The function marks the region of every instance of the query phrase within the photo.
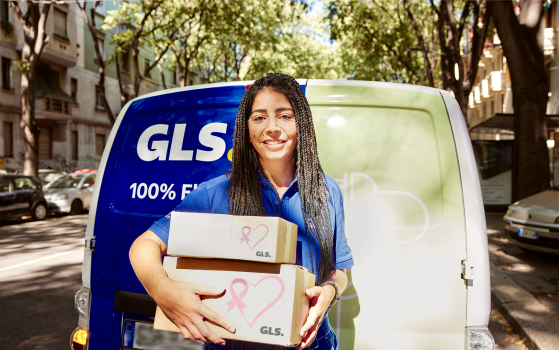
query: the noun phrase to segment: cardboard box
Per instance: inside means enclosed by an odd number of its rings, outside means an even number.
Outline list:
[[[245,260],[273,263],[281,263],[294,264],[296,260],[297,232],[297,225],[277,217],[259,217],[177,212],[171,212],[171,219],[167,254],[172,256]]]
[[[175,280],[217,287],[226,289],[225,294],[218,298],[204,299],[203,303],[230,321],[236,328],[234,335],[220,327],[207,322],[208,327],[216,334],[223,338],[278,345],[289,347],[301,343],[300,330],[306,320],[309,310],[309,300],[304,291],[315,285],[315,276],[305,268],[294,265],[279,265],[229,260],[181,258],[166,256],[163,265],[169,277]],[[157,307],[154,324],[154,329],[179,332],[178,327],[168,319],[161,309]]]

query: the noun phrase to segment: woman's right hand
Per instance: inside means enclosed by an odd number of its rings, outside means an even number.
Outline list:
[[[158,286],[154,294],[154,300],[171,321],[175,323],[184,337],[190,340],[198,340],[207,343],[211,342],[217,344],[224,345],[225,341],[210,330],[205,321],[205,320],[222,327],[232,333],[235,333],[235,327],[226,319],[203,304],[201,300],[205,297],[217,297],[223,294],[226,290],[202,285],[175,281],[169,278],[165,278]]]

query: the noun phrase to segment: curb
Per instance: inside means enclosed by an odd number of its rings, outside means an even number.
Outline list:
[[[494,305],[504,316],[517,334],[526,339],[525,345],[532,350],[556,350],[559,343],[559,320],[551,315],[547,309],[528,292],[516,283],[502,271],[497,267],[491,263],[490,265],[491,281],[491,298]]]

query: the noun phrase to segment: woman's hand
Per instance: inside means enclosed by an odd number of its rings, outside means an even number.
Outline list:
[[[297,350],[308,347],[313,342],[320,327],[325,314],[332,300],[335,296],[336,292],[335,288],[331,285],[326,285],[323,287],[316,286],[305,291],[306,295],[310,298],[310,308],[307,320],[301,329],[300,334],[303,338],[301,343],[297,346]]]
[[[234,326],[221,316],[210,309],[200,301],[206,297],[216,297],[224,293],[224,289],[219,290],[212,287],[175,281],[168,277],[161,263],[163,257],[166,253],[167,247],[158,236],[148,230],[134,241],[130,249],[129,254],[131,264],[136,274],[148,293],[155,301],[163,311],[178,327],[184,337],[190,340],[197,340],[219,344],[225,344],[225,341],[209,330],[204,320],[208,321],[222,327],[231,332],[235,332]]]
[[[225,341],[212,332],[204,321],[205,320],[222,327],[232,333],[235,333],[235,327],[223,317],[204,305],[201,301],[205,297],[217,297],[223,294],[226,290],[202,285],[175,281],[168,278],[161,282],[154,294],[154,299],[158,305],[169,318],[169,319],[175,323],[184,337],[190,340],[198,340],[207,343],[211,342],[217,344],[224,345]]]

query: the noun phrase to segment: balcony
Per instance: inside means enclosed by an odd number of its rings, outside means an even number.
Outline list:
[[[490,97],[489,92],[489,81],[486,77],[486,79],[483,79],[481,83],[481,96],[484,98],[488,98]]]
[[[474,90],[474,97],[475,103],[481,103],[481,90],[479,85],[477,86],[475,86],[473,90]]]
[[[555,29],[553,28],[545,28],[544,31],[544,54],[547,55],[553,55],[553,51],[555,50],[554,43],[555,33]]]
[[[505,81],[505,73],[501,71],[492,71],[487,78],[489,82],[489,87],[491,91],[495,92],[499,91],[503,91],[505,87],[504,85]]]

